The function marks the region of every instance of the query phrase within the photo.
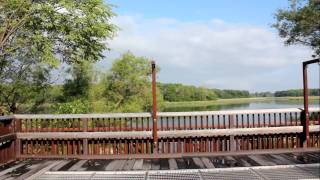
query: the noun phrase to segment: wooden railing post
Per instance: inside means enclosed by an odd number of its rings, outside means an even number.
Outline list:
[[[15,150],[14,149],[15,153],[15,157],[16,159],[20,157],[21,153],[21,140],[16,138],[14,142]],[[15,133],[17,133],[21,132],[21,119],[19,119],[13,118],[12,122],[13,121],[14,128],[13,129]]]
[[[153,121],[153,146],[154,148],[153,153],[157,153],[158,151],[158,144],[157,121],[157,103],[156,86],[156,65],[154,61],[151,62],[152,72],[152,88],[153,106],[153,111],[152,115]]]
[[[87,156],[88,154],[88,140],[89,139],[85,138],[83,140],[83,155]],[[83,132],[87,132],[88,130],[88,119],[86,118],[82,118],[84,119],[81,119],[83,123]]]
[[[231,138],[229,139],[230,145],[230,151],[236,151],[236,144],[235,140],[234,135],[232,135],[228,138]],[[230,125],[229,123],[229,128],[231,129],[235,128],[235,123],[234,116],[236,116],[232,114],[230,115],[229,116],[229,121]]]

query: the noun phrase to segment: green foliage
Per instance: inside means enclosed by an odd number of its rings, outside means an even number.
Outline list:
[[[132,53],[128,52],[123,54],[119,59],[115,60],[109,73],[106,78],[106,85],[105,94],[107,106],[109,111],[115,112],[129,112],[150,111],[151,95],[151,86],[150,81],[151,67],[150,63],[146,58],[142,57],[135,57]]]
[[[256,97],[273,97],[274,95],[274,93],[270,92],[266,91],[268,92],[256,92],[252,94],[251,95],[251,96]]]
[[[280,9],[276,14],[277,22],[273,26],[278,29],[280,37],[285,38],[285,43],[289,45],[294,44],[300,44],[305,45],[311,47],[314,51],[314,56],[320,56],[320,33],[319,29],[320,25],[320,0],[291,0],[291,5],[289,9]]]
[[[250,97],[250,95],[249,91],[243,90],[224,90],[214,89],[215,93],[217,94],[218,98],[226,99],[231,98],[246,98]]]
[[[73,114],[88,113],[90,112],[89,103],[88,101],[80,99],[78,99],[70,102],[58,104],[56,108],[56,113],[61,114]]]
[[[84,62],[79,64],[75,64],[70,68],[68,69],[68,73],[72,75],[71,79],[66,79],[64,84],[63,87],[63,96],[64,101],[65,101],[82,98],[84,99],[88,99],[89,97],[89,92],[91,87],[92,79],[92,66],[89,62]]]
[[[165,101],[175,102],[184,101],[206,101],[215,100],[218,98],[238,98],[249,97],[249,92],[247,91],[231,90],[226,90],[210,89],[202,87],[189,86],[180,84],[159,84],[162,93]]]
[[[8,111],[12,113],[17,113],[19,104],[29,103],[31,108],[26,111],[36,111],[38,105],[42,104],[45,100],[47,96],[46,90],[49,87],[50,67],[42,63],[31,60],[27,57],[18,56],[12,60],[12,63],[8,64],[5,69],[6,73],[1,75],[0,76],[0,106],[5,106]]]
[[[292,89],[290,90],[280,91],[276,91],[274,96],[277,97],[296,97],[303,96],[303,90],[301,89]],[[320,96],[320,90],[318,89],[309,89],[309,96]]]
[[[28,48],[29,55],[40,58],[41,62],[46,62],[52,65],[56,65],[60,61],[64,61],[68,63],[72,63],[82,61],[96,61],[103,57],[102,51],[107,49],[106,43],[102,41],[113,37],[115,33],[116,27],[110,23],[110,18],[114,16],[109,6],[104,4],[103,0],[73,1],[65,0],[49,0],[43,1],[21,0],[3,0],[0,4],[0,64],[4,64],[8,61],[5,57],[10,57],[19,52],[19,49]]]
[[[114,16],[109,6],[104,4],[103,0],[74,1],[64,0],[49,0],[45,1],[19,0],[2,0],[0,3],[0,91],[1,95],[0,100],[0,105],[5,106],[11,112],[16,112],[18,109],[18,104],[33,104],[27,112],[37,112],[40,105],[44,103],[47,98],[47,92],[50,74],[51,69],[57,67],[61,61],[69,64],[85,64],[85,62],[94,62],[103,57],[103,50],[109,50],[105,41],[113,37],[117,28],[110,22],[110,18]],[[68,85],[68,90],[66,94],[73,94],[72,88],[85,87],[84,85],[78,86],[70,82]],[[76,91],[81,95],[87,92],[83,91]],[[85,83],[79,80],[79,83]]]

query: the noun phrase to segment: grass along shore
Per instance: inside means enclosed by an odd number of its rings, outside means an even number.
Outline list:
[[[219,105],[238,104],[248,103],[255,102],[266,102],[275,101],[282,102],[280,101],[289,102],[297,102],[303,101],[303,97],[255,97],[251,98],[241,98],[223,99],[219,99],[211,101],[193,101],[173,102],[165,102],[164,105],[165,108],[184,107],[201,107]],[[319,96],[309,96],[309,100],[311,101],[315,101],[315,102],[319,101]]]

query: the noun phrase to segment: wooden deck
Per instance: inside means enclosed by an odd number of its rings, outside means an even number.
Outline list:
[[[270,166],[277,166],[281,167],[284,165],[292,165],[291,166],[299,164],[311,164],[320,163],[320,151],[314,151],[310,152],[279,153],[275,154],[259,154],[251,155],[253,154],[214,156],[205,156],[159,159],[135,159],[101,160],[46,160],[36,159],[12,162],[4,166],[0,167],[0,180],[8,178],[11,179],[18,178],[25,179],[29,177],[36,178],[52,173],[69,173],[69,177],[73,173],[77,174],[77,172],[81,173],[90,172],[119,172],[123,173],[130,172],[134,173],[139,172],[165,170],[170,171],[179,170],[183,171],[193,169],[208,169],[233,168],[242,168]],[[308,172],[311,174],[318,173],[316,172]]]

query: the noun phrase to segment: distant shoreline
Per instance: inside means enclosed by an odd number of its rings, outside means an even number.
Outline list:
[[[224,99],[220,99],[209,101],[191,101],[171,102],[164,102],[164,108],[186,107],[201,107],[208,106],[221,105],[234,104],[238,104],[256,102],[261,102],[280,101],[290,101],[294,102],[299,101],[297,102],[303,101],[303,97],[253,97],[249,98],[238,98]],[[309,96],[309,100],[313,102],[315,102],[319,101],[320,96]]]

